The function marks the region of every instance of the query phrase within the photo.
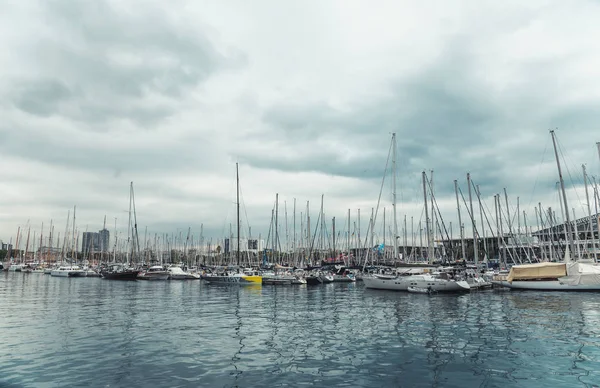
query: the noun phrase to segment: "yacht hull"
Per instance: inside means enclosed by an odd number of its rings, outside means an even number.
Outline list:
[[[557,280],[550,280],[546,281],[514,281],[510,282],[504,281],[491,281],[495,285],[512,289],[525,290],[552,291],[600,291],[600,284],[576,285],[565,284]]]
[[[139,271],[131,271],[115,272],[111,272],[103,271],[102,273],[101,271],[101,275],[104,279],[113,280],[133,280],[133,281],[137,280],[137,278]]]
[[[226,284],[262,284],[263,281],[262,276],[255,275],[251,276],[245,275],[212,275],[208,274],[202,276],[202,280],[203,279],[211,283]]]

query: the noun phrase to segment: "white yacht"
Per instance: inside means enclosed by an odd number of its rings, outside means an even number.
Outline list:
[[[51,276],[60,277],[84,277],[86,276],[86,272],[78,266],[74,266],[66,265],[65,266],[61,266],[51,271]]]
[[[373,274],[375,275],[362,277],[366,288],[402,291],[408,291],[409,287],[423,288],[439,292],[449,292],[470,291],[470,286],[466,281],[462,280],[446,279],[429,274],[407,275],[387,275]]]
[[[167,270],[169,274],[170,279],[175,280],[188,280],[200,279],[200,275],[196,273],[190,273],[185,271],[178,265],[171,265]]]
[[[206,273],[202,275],[202,279],[207,281],[211,283],[232,284],[262,284],[262,276],[259,272],[255,271],[243,271],[245,272],[222,270],[222,269],[212,273]]]
[[[580,261],[572,263],[571,262],[553,263],[547,262],[541,263],[520,265],[516,265],[512,267],[506,279],[493,280],[493,284],[513,289],[551,291],[600,291],[600,266]]]
[[[8,268],[8,271],[11,272],[22,272],[26,265],[24,264],[19,264],[11,263]]]

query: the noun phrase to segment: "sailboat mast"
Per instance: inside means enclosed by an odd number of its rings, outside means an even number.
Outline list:
[[[44,261],[44,257],[42,248],[43,244],[43,235],[44,225],[42,221],[41,228],[39,244],[39,249],[41,257],[40,261]],[[35,250],[34,253],[35,255]]]
[[[237,264],[239,267],[240,263],[240,213],[239,190],[239,174],[238,163],[236,163],[236,199],[237,229],[237,247],[236,256]]]
[[[430,234],[431,234],[427,200],[426,179],[426,172],[424,171],[422,172],[423,190],[424,199],[425,213],[425,227],[427,246],[427,254],[429,263],[432,264],[433,262],[433,258],[431,246],[431,241]]]
[[[398,228],[397,223],[396,200],[396,177],[397,173],[396,168],[396,147],[397,149],[396,140],[396,133],[393,133],[392,136],[393,147],[392,152],[392,166],[393,188],[392,198],[393,200],[392,206],[393,208],[393,218],[394,234],[392,239],[394,248],[394,264],[398,257]],[[384,223],[384,231],[385,229],[385,221]]]
[[[128,221],[127,231],[128,231],[127,237],[126,256],[126,260],[129,265],[130,259],[130,251],[129,246],[131,239],[130,241],[131,227],[131,217],[132,197],[132,182],[130,182],[130,200],[129,204]]]
[[[462,255],[462,259],[466,261],[466,253],[464,241],[464,235],[462,226],[462,222],[461,215],[459,198],[458,193],[458,187],[457,180],[454,180],[455,192],[457,204],[458,219],[459,225],[458,224],[460,235],[461,247]]]
[[[474,214],[473,209],[471,181],[470,177],[470,173],[467,173],[468,194],[469,196],[470,215],[472,223],[473,244],[474,260],[474,264],[478,266],[478,241],[476,227],[476,223]]]
[[[27,260],[27,255],[29,247],[30,229],[30,227],[29,226],[26,242],[26,246],[25,250],[24,259]],[[34,239],[35,241],[35,238]]]
[[[590,238],[592,242],[592,247],[595,249],[594,233],[591,212],[591,206],[589,196],[588,183],[588,179],[585,165],[582,165],[584,179],[586,199],[587,205],[588,214],[589,232],[591,237]],[[592,255],[590,251],[588,251],[588,258],[591,258],[591,254]]]
[[[350,266],[352,265],[350,262],[350,232],[351,224],[350,213],[350,209],[348,209],[348,217],[347,215],[348,220],[348,224],[347,241],[347,257],[348,263],[346,264]]]
[[[573,237],[571,227],[571,225],[568,208],[569,209],[565,192],[564,182],[560,163],[557,149],[554,130],[549,131],[551,134],[554,148],[561,187],[563,203],[564,203],[565,215],[566,226],[567,234],[567,240],[568,244],[571,254],[575,252],[573,248]],[[568,257],[565,258],[568,259]]]
[[[488,252],[486,240],[486,236],[485,229],[483,213],[483,207],[481,199],[481,195],[479,185],[477,185],[476,188],[476,194],[478,199],[481,224],[482,237],[484,249],[483,263],[487,263],[488,256]]]
[[[75,256],[76,232],[75,228],[76,224],[76,206],[74,206],[73,223],[73,233],[72,238],[73,236],[73,244],[71,260],[75,259]]]

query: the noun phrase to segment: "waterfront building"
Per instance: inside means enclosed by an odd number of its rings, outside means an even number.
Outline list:
[[[107,229],[103,229],[98,232],[83,232],[82,237],[82,243],[81,250],[85,257],[88,253],[94,253],[109,252],[109,246],[110,234]]]

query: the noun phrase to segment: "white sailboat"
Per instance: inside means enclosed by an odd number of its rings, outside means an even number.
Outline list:
[[[532,264],[516,265],[512,267],[506,279],[492,281],[496,285],[513,289],[551,291],[600,291],[600,267],[591,260],[580,260],[573,262],[570,255],[573,239],[570,228],[569,212],[565,211],[566,243],[564,262],[558,263],[545,262]],[[565,209],[569,209],[566,198],[562,173],[555,140],[554,131],[550,131],[552,136],[557,165]]]
[[[506,280],[495,280],[491,282],[496,285],[513,289],[549,291],[600,291],[600,267],[591,262],[581,261],[575,262],[571,262],[568,245],[565,254],[565,262],[559,263],[546,262],[533,264],[517,265],[511,268]]]
[[[240,267],[240,214],[239,185],[239,176],[238,165],[236,162],[236,189],[237,225],[237,251],[236,249],[237,265],[233,268],[227,268],[211,273],[204,274],[201,278],[211,283],[234,284],[262,284],[262,277],[257,271],[241,271]]]
[[[454,292],[469,291],[471,287],[466,280],[462,280],[446,279],[426,273],[417,275],[398,275],[394,276],[386,275],[378,275],[368,276],[363,278],[363,282],[367,288],[398,291],[408,291],[409,287],[424,288],[439,292]]]

